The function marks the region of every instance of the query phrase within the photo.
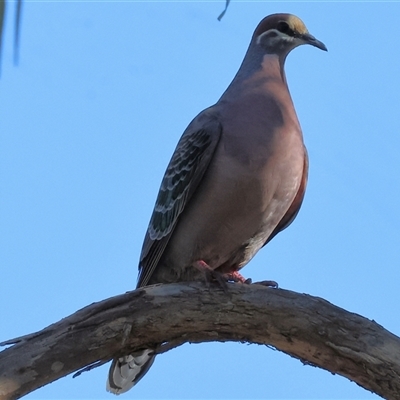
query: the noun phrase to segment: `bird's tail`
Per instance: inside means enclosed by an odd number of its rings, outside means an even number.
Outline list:
[[[139,382],[139,381],[147,372],[153,363],[155,358],[153,350],[147,349],[140,352],[114,359],[111,364],[107,381],[106,389],[110,392],[118,395],[126,392]]]

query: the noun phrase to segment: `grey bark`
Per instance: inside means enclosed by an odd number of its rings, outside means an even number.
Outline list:
[[[280,289],[273,289],[258,285],[231,284],[225,292],[218,287],[206,287],[200,283],[180,283],[146,287],[90,305],[36,333],[1,343],[13,345],[0,353],[0,400],[17,399],[38,388],[86,366],[102,364],[115,357],[144,348],[154,348],[156,352],[161,353],[187,342],[234,341],[262,344],[272,346],[305,363],[320,367],[333,373],[343,375],[363,387],[387,399],[400,399],[400,339],[373,321],[335,306],[323,299]]]

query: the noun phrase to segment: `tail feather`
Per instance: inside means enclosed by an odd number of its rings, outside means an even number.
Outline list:
[[[107,391],[116,394],[121,394],[126,392],[139,382],[139,381],[147,372],[153,363],[155,358],[153,354],[153,350],[147,349],[140,352],[118,358],[113,360],[110,368],[106,387]]]

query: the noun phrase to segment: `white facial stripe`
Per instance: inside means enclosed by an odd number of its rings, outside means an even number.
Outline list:
[[[271,29],[267,31],[258,36],[256,42],[259,46],[264,40],[268,40],[271,44],[284,41],[289,42],[293,42],[294,38],[276,29]],[[275,33],[272,36],[271,33]]]

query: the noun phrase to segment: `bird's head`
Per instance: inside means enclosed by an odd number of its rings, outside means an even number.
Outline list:
[[[273,14],[264,18],[257,27],[253,35],[253,40],[257,46],[261,46],[266,53],[279,55],[285,57],[291,50],[300,45],[307,44],[314,46],[322,50],[327,51],[326,46],[309,33],[304,23],[297,16],[281,13],[283,14]]]

